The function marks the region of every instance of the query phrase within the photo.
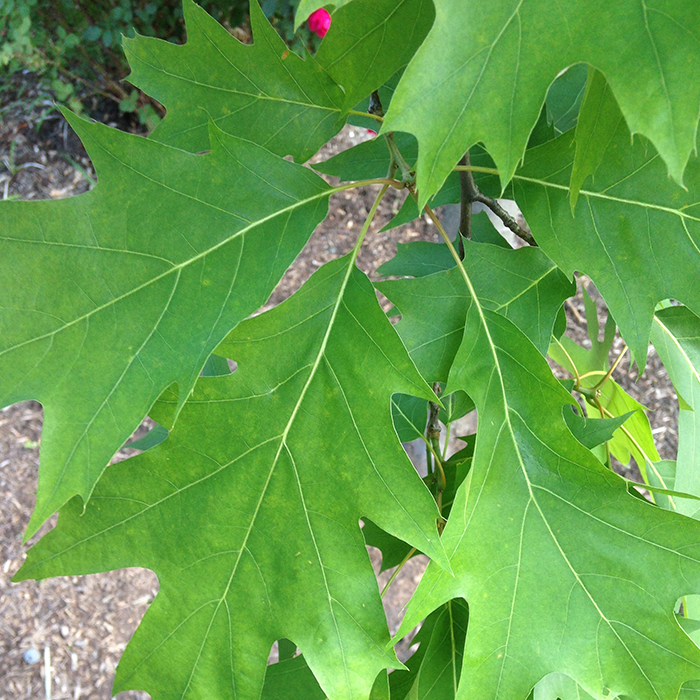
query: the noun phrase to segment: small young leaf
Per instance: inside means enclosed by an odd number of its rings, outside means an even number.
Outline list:
[[[589,449],[592,449],[597,446],[612,440],[615,432],[635,412],[631,412],[612,418],[587,418],[574,413],[570,408],[565,408],[564,413],[564,418],[567,425],[573,434],[579,442]],[[665,488],[673,488],[671,485]]]

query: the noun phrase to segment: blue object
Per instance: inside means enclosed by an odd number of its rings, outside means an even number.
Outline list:
[[[35,648],[30,648],[24,652],[23,658],[26,663],[30,664],[34,664],[40,661],[41,656],[39,651]]]

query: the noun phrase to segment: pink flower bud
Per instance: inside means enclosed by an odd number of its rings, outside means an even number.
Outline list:
[[[331,17],[327,10],[322,8],[315,11],[309,16],[308,25],[310,31],[317,34],[321,39],[326,35],[331,24]]]
[[[372,136],[370,137],[375,137],[377,136],[377,132],[371,129],[367,129],[368,135]]]

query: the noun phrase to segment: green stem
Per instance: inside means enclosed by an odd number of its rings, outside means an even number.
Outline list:
[[[351,264],[355,263],[359,254],[360,249],[367,232],[369,229],[380,203],[384,196],[390,185],[386,181],[374,201],[358,237],[358,239],[352,251]]]
[[[395,570],[383,588],[381,593],[381,597],[384,597],[389,588],[396,578],[399,573],[407,562],[416,554],[417,550],[414,546],[408,553],[400,563]]]
[[[383,117],[379,116],[380,115],[372,114],[367,112],[363,112],[356,110],[352,109],[347,111],[349,115],[353,115],[367,117],[374,119],[379,122],[383,122]]]
[[[593,388],[595,390],[599,390],[610,378],[615,370],[618,366],[628,349],[626,344],[620,353],[609,370],[603,377]]]
[[[357,181],[336,186],[330,189],[331,194],[360,187],[378,184],[385,185],[388,187],[392,187],[396,189],[404,189],[405,187],[404,183],[390,178],[377,178],[371,179]]]

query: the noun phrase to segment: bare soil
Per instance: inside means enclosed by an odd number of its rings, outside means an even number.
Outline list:
[[[120,655],[158,590],[156,575],[146,569],[128,569],[103,574],[12,584],[10,580],[25,558],[26,546],[21,542],[35,499],[42,415],[40,404],[27,401],[0,411],[0,700],[46,697],[44,651],[50,652],[50,680],[53,700],[88,698],[96,700],[111,698],[111,685]],[[95,178],[89,159],[61,118],[51,113],[38,130],[32,121],[13,115],[0,122],[0,197],[28,199],[62,198],[87,191]],[[294,292],[316,269],[329,260],[350,251],[375,195],[368,189],[333,196],[328,216],[273,294],[266,308],[275,305]],[[626,389],[650,408],[650,419],[662,458],[674,458],[677,444],[677,400],[660,361],[652,350],[646,372],[638,378],[636,370],[616,375]],[[403,195],[391,192],[383,201],[359,257],[359,266],[373,277],[378,266],[395,255],[397,242],[438,239],[435,229],[425,218],[385,233],[378,231],[399,209]],[[384,601],[392,633],[397,629],[402,609],[422,575],[427,560],[418,556],[405,567]],[[321,160],[369,137],[364,130],[348,127],[317,156]],[[569,330],[576,340],[586,343],[581,298],[575,298],[569,310]],[[35,648],[42,659],[33,665],[24,661],[24,653]],[[148,698],[146,692],[121,693],[120,698]],[[376,572],[379,568],[380,554],[375,549],[369,553]],[[380,574],[378,584],[382,588],[392,572]],[[401,658],[408,656],[408,642],[402,642]],[[116,459],[123,459],[134,450],[123,450]],[[622,342],[618,337],[615,347],[619,353]],[[41,531],[53,526],[55,517]]]

